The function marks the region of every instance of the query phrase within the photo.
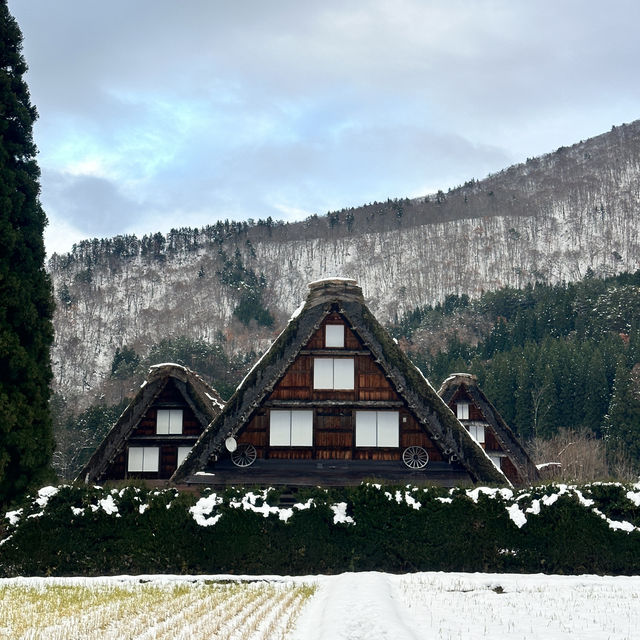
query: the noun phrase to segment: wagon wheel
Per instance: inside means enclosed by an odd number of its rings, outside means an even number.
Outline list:
[[[241,467],[248,467],[255,462],[257,455],[255,448],[251,443],[237,445],[239,446],[231,454],[231,459],[234,465]]]
[[[423,469],[427,464],[429,459],[428,452],[423,447],[417,446],[410,446],[403,451],[402,458],[405,465],[411,469]]]

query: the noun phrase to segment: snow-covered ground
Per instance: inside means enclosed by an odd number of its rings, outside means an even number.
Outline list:
[[[104,578],[21,578],[0,580],[0,638],[64,638],[122,639],[163,638],[250,640],[284,638],[291,640],[380,640],[508,638],[512,640],[556,639],[605,640],[634,640],[640,637],[640,577],[558,576],[501,574],[425,573],[394,575],[372,572],[333,576],[252,578],[237,586],[235,576],[156,576]]]
[[[640,638],[640,577],[557,576],[501,574],[423,573],[398,576],[380,573],[361,573],[317,578],[320,587],[305,608],[289,640],[414,640],[432,638],[443,640],[478,640],[484,638],[518,640],[531,639],[631,640]]]

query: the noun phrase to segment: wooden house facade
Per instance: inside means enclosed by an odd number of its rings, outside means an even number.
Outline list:
[[[466,373],[455,373],[445,380],[438,393],[443,400],[474,439],[485,451],[494,464],[502,471],[513,485],[531,484],[540,480],[539,473],[521,443],[496,409],[490,402],[479,387],[476,376]]]
[[[306,303],[240,385],[219,416],[212,422],[174,475],[174,482],[219,484],[244,483],[352,485],[368,478],[396,482],[434,482],[447,485],[478,481],[505,484],[507,479],[493,464],[421,374],[371,314],[365,304],[360,287],[353,280],[335,279],[312,282]]]
[[[182,462],[207,426],[221,411],[223,402],[218,393],[196,374],[185,367],[175,364],[165,364],[152,367],[146,381],[76,479],[89,483],[138,478],[153,482],[166,482]]]

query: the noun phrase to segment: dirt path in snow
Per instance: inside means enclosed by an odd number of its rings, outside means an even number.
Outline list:
[[[412,619],[404,606],[394,595],[394,590],[389,576],[379,573],[358,573],[328,577],[320,582],[318,591],[303,611],[294,631],[287,640],[419,640],[425,636],[411,627]]]

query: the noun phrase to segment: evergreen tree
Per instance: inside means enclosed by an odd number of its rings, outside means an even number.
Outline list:
[[[604,422],[604,433],[610,450],[614,452],[618,451],[629,455],[636,463],[640,463],[640,379],[640,373],[636,369],[629,371],[622,358],[617,365],[614,386],[608,413]]]
[[[53,447],[53,439],[48,404],[51,375],[50,354],[53,333],[51,320],[53,305],[50,282],[44,268],[45,255],[43,234],[46,218],[39,202],[39,170],[35,160],[36,150],[32,136],[33,123],[37,115],[23,77],[27,69],[22,53],[22,36],[16,21],[9,12],[6,0],[0,0],[0,341],[0,504],[6,504],[33,485],[47,479]]]

